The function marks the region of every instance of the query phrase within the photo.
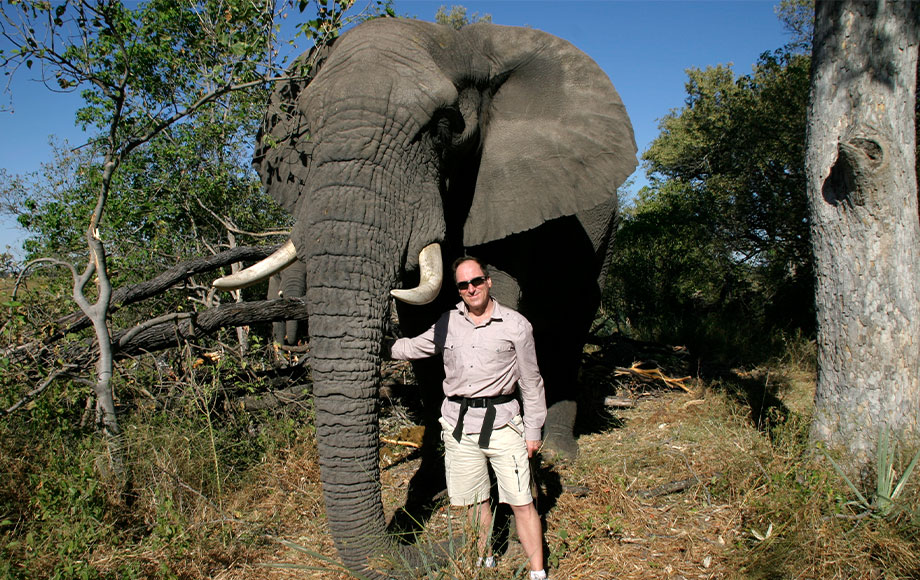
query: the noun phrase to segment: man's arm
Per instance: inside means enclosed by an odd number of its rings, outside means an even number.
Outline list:
[[[519,336],[514,340],[518,370],[520,374],[519,384],[523,406],[523,419],[528,450],[530,455],[541,447],[542,429],[547,413],[545,398],[544,383],[538,367],[533,336],[532,327],[528,321],[522,317]]]
[[[401,338],[396,340],[390,348],[390,357],[396,360],[415,360],[429,357],[440,353],[443,348],[443,339],[438,341],[436,329],[442,321],[440,321],[423,333],[413,338]]]

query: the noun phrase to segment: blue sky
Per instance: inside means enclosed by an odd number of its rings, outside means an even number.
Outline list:
[[[658,134],[659,119],[685,102],[686,68],[732,63],[736,75],[748,74],[761,53],[782,47],[790,38],[773,12],[777,1],[741,0],[501,0],[484,1],[394,0],[397,14],[431,20],[440,5],[462,4],[471,13],[490,14],[495,24],[530,26],[566,39],[593,58],[608,75],[622,97],[633,124],[640,155]],[[50,135],[65,139],[74,147],[87,140],[74,124],[74,113],[80,102],[78,95],[53,93],[19,72],[12,87],[12,111],[0,111],[0,166],[13,174],[37,170],[40,163],[51,158]],[[9,219],[0,220],[0,252],[8,246],[18,256],[23,235]],[[635,176],[638,184],[644,183],[641,165]],[[9,105],[10,95],[2,94],[2,105]]]

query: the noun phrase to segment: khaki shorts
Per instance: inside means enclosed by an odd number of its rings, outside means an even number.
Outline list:
[[[516,506],[526,505],[532,502],[530,466],[524,437],[522,420],[519,414],[503,427],[492,431],[489,448],[481,449],[478,444],[479,433],[464,434],[459,443],[452,437],[453,428],[441,417],[442,434],[445,450],[446,477],[451,504],[455,506],[467,506],[479,503],[490,497],[490,486],[488,467],[490,463],[496,475],[500,502]]]

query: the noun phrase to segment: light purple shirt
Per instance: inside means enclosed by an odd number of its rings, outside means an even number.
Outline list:
[[[544,385],[537,363],[531,324],[522,315],[492,299],[493,309],[489,319],[477,325],[468,316],[465,303],[461,301],[454,310],[447,311],[432,327],[418,337],[398,339],[391,349],[392,359],[411,360],[425,358],[441,353],[443,357],[445,374],[443,389],[446,396],[489,397],[514,393],[516,383],[520,389],[526,440],[537,441],[541,439],[541,430],[546,417]],[[521,411],[517,399],[495,406],[496,414],[493,428],[502,427]],[[468,408],[463,423],[464,433],[480,433],[486,408]],[[461,404],[445,398],[441,408],[442,417],[452,426],[456,425]]]

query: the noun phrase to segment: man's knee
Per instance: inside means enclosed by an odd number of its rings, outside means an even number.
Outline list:
[[[510,505],[515,517],[522,516],[530,516],[536,514],[536,510],[533,502],[528,502],[530,503],[519,505]]]

